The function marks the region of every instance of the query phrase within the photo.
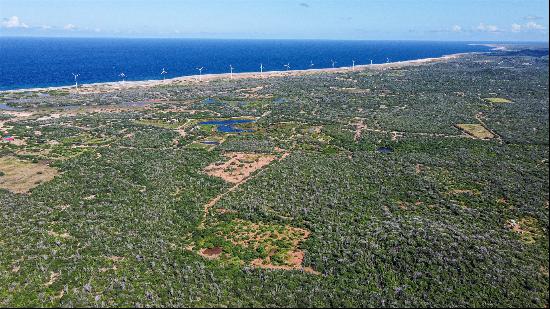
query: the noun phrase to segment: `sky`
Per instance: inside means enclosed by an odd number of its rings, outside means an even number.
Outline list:
[[[0,0],[0,36],[124,37],[219,38],[272,39],[394,40],[502,41],[548,41],[549,0],[161,0],[113,0]]]

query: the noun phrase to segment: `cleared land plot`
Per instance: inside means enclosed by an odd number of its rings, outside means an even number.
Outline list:
[[[489,131],[483,126],[480,124],[458,124],[455,126],[464,131],[468,134],[476,138],[481,139],[491,139],[495,137],[494,134]]]
[[[309,273],[318,274],[311,267],[303,267],[304,252],[299,249],[300,244],[308,238],[310,234],[308,230],[285,225],[257,223],[239,219],[228,221],[220,221],[210,227],[207,236],[199,241],[199,247],[204,248],[199,250],[200,255],[209,259],[217,258],[242,261],[258,268],[281,270],[302,270]]]
[[[58,173],[56,169],[52,168],[47,165],[43,164],[26,162],[13,157],[2,157],[0,160],[0,188],[6,189],[14,193],[25,193],[42,183],[52,180]]]
[[[228,161],[221,163],[215,163],[208,166],[204,171],[209,175],[222,178],[224,180],[231,183],[239,183],[250,176],[255,171],[271,163],[277,156],[271,155],[248,153],[229,153],[225,155],[230,159]]]

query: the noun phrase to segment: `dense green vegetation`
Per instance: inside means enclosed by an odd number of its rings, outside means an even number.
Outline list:
[[[126,89],[105,93],[78,94],[73,91],[52,91],[46,96],[31,92],[0,94],[0,100],[34,115],[0,115],[2,126],[23,143],[0,143],[0,159],[10,157],[56,168],[59,173],[52,181],[41,183],[23,195],[0,188],[0,306],[227,306],[396,307],[400,306],[453,307],[462,306],[545,307],[549,301],[549,166],[548,56],[500,53],[472,55],[428,65],[261,79],[221,80],[190,84],[169,84],[149,89]],[[233,152],[272,154],[278,158],[236,185],[204,172],[205,167],[228,160],[224,155]],[[226,135],[213,126],[199,125],[202,120],[234,118],[255,118],[255,123],[237,125],[253,132]],[[270,258],[273,266],[289,266],[287,255],[298,250],[304,253],[303,269],[275,269],[254,267],[253,260]],[[455,124],[481,124],[496,135],[488,140],[475,139],[458,129]],[[203,257],[199,249],[223,248],[224,255],[217,259]],[[376,151],[381,146],[392,148],[391,154]],[[204,207],[218,197],[209,210]]]

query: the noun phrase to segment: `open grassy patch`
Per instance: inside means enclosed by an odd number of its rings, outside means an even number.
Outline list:
[[[525,243],[530,244],[534,243],[543,236],[543,233],[539,226],[538,220],[532,217],[525,217],[518,220],[511,219],[507,221],[506,226],[508,228],[519,235],[521,240]]]
[[[512,103],[512,101],[508,100],[509,99],[494,97],[490,97],[492,98],[485,98],[483,99],[490,103],[500,104],[505,103]]]
[[[166,129],[176,129],[182,125],[184,123],[180,123],[176,121],[167,120],[153,119],[145,119],[141,120],[137,120],[136,123],[138,124],[150,126],[158,127]]]
[[[32,163],[20,160],[14,157],[0,157],[0,188],[8,190],[14,193],[26,193],[33,188],[44,182],[52,180],[58,173],[56,169],[52,168],[45,164],[39,163]]]
[[[458,124],[455,126],[464,131],[468,134],[476,138],[481,139],[491,139],[495,137],[494,134],[489,131],[483,126],[480,124]]]
[[[311,233],[307,230],[286,225],[259,223],[238,219],[232,219],[226,217],[213,223],[204,231],[202,236],[196,242],[200,255],[210,259],[220,259],[225,262],[251,265],[258,268],[289,270],[302,270],[313,273],[313,269],[302,267],[304,252],[299,249],[300,245]]]

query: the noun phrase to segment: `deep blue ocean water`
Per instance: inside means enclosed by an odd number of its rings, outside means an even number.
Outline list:
[[[121,81],[119,75],[123,72],[127,76],[126,80],[139,80],[162,79],[161,72],[164,67],[167,71],[166,78],[199,74],[196,67],[205,67],[204,74],[221,73],[228,73],[230,64],[235,68],[235,72],[252,72],[259,71],[261,62],[265,71],[285,71],[285,64],[290,63],[291,69],[308,69],[313,62],[313,68],[332,68],[332,60],[336,61],[336,67],[351,66],[352,60],[356,59],[356,64],[369,64],[371,59],[376,63],[384,63],[389,58],[391,62],[441,56],[460,52],[489,51],[488,47],[461,42],[376,41],[326,41],[304,40],[228,40],[184,39],[118,39],[96,38],[22,38],[0,37],[0,90],[71,85],[75,83],[72,73],[79,73],[79,83],[87,83]]]

